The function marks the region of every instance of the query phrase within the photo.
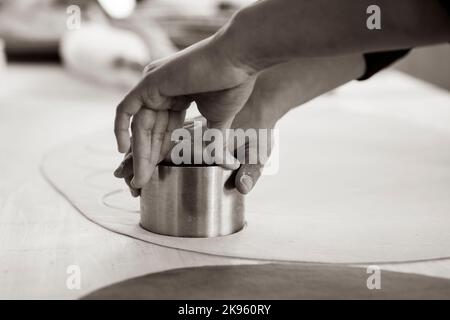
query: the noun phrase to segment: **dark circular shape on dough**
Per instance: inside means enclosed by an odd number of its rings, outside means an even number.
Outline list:
[[[381,289],[368,289],[367,280],[373,273],[367,273],[367,268],[331,265],[297,264],[263,264],[259,265],[239,265],[211,266],[175,269],[134,278],[102,288],[89,294],[81,299],[224,299],[450,299],[450,280],[419,275],[385,271],[381,270]]]

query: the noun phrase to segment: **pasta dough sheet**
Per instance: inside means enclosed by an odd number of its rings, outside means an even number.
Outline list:
[[[450,257],[450,134],[434,128],[384,114],[370,114],[332,106],[325,100],[313,107],[293,111],[279,124],[279,171],[275,174],[261,177],[253,192],[246,197],[246,227],[238,233],[223,237],[203,239],[169,237],[150,233],[139,226],[139,203],[129,195],[124,182],[113,177],[112,172],[122,158],[116,151],[112,130],[72,142],[49,153],[43,164],[43,172],[50,182],[89,220],[109,230],[154,244],[215,255],[265,260],[340,263],[401,262]]]

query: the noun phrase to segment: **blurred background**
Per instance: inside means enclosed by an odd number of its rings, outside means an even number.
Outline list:
[[[61,63],[70,74],[101,85],[129,88],[140,78],[142,67],[153,60],[161,58],[211,35],[223,25],[236,10],[253,0],[198,0],[192,1],[172,0],[0,0],[0,62],[3,67],[8,63]],[[450,49],[448,45],[414,50],[409,56],[396,65],[398,69],[430,82],[443,88],[450,89],[450,63],[441,63],[450,57]]]
[[[61,63],[71,74],[94,81],[100,85],[108,85],[130,87],[138,80],[145,65],[153,60],[161,58],[211,35],[221,27],[237,9],[252,0],[197,0],[193,1],[171,0],[6,0],[0,0],[0,49],[2,53],[2,65],[8,63]]]

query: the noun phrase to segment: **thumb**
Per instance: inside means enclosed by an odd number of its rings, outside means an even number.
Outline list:
[[[244,164],[240,166],[240,167],[236,175],[235,180],[235,185],[237,189],[240,193],[245,194],[249,193],[253,188],[261,175],[263,168],[263,164]]]
[[[248,194],[254,187],[261,175],[264,168],[264,166],[268,159],[272,150],[272,133],[270,133],[265,140],[263,135],[259,136],[258,140],[249,140],[243,145],[238,147],[235,151],[235,153],[242,164],[237,173],[235,179],[235,186],[241,194]]]

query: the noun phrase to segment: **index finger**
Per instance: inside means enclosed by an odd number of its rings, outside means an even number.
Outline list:
[[[142,107],[142,103],[141,98],[132,91],[123,99],[116,109],[116,113],[114,125],[114,131],[118,147],[119,153],[126,153],[130,147],[130,134],[129,130],[131,117],[135,115]]]
[[[149,181],[160,158],[162,144],[168,124],[169,112],[164,110],[156,112],[150,109],[142,108],[133,119],[132,129],[133,131],[133,147],[134,177],[131,184],[134,188],[141,188]]]

